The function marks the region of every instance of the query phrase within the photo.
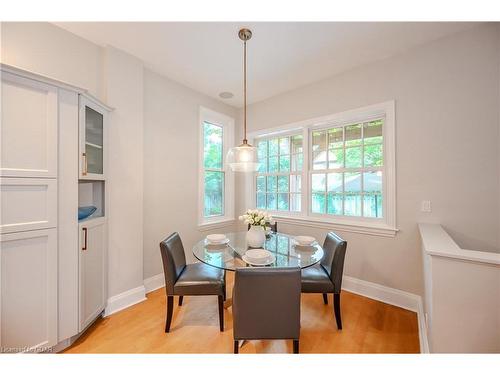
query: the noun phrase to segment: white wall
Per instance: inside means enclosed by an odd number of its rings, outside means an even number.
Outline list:
[[[188,261],[194,261],[191,251],[192,246],[208,233],[197,231],[198,213],[198,177],[199,107],[203,106],[235,118],[237,114],[236,110],[213,99],[189,89],[151,71],[145,69],[144,78],[144,275],[145,279],[163,272],[159,247],[159,242],[176,230],[182,238]],[[217,230],[231,230],[231,226]]]
[[[43,22],[1,22],[1,62],[53,78],[84,88],[99,99],[103,99],[103,88],[102,65],[103,52],[100,47],[86,40],[49,23]]]
[[[105,97],[107,104],[115,108],[111,115],[111,119],[108,132],[109,146],[108,152],[107,193],[109,211],[108,220],[109,296],[113,296],[123,292],[143,285],[143,254],[142,250],[143,230],[143,63],[138,59],[112,47],[106,47],[105,51],[104,78],[106,90]]]
[[[397,211],[397,225],[400,231],[394,239],[339,232],[348,242],[345,270],[347,275],[421,295],[422,272],[417,225],[417,221],[440,222],[462,247],[494,251],[498,249],[499,217],[497,208],[499,197],[498,121],[499,83],[498,33],[495,25],[487,25],[445,38],[409,51],[401,55],[356,69],[320,82],[269,99],[250,106],[248,123],[250,131],[258,130],[343,111],[394,99],[396,103]],[[283,231],[291,233],[308,233],[322,240],[327,232],[298,226],[280,225]],[[433,213],[420,213],[420,201],[432,200]]]
[[[498,110],[498,146],[497,150],[498,158],[498,164],[500,167],[500,81],[499,79],[498,86],[499,95]],[[499,176],[498,187],[499,185],[498,194],[499,197],[498,202],[498,213],[499,217],[498,222],[498,234],[499,232],[498,239],[498,250],[500,253],[500,172],[498,178]],[[497,23],[497,28],[498,58],[499,62],[497,68],[500,72],[500,23]],[[499,75],[500,78],[500,73]]]

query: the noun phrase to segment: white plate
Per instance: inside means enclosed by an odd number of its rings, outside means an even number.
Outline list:
[[[274,255],[272,254],[271,254],[266,262],[262,263],[255,263],[249,260],[248,259],[244,254],[242,257],[243,261],[248,264],[254,266],[266,266],[274,263],[276,259]]]
[[[207,239],[205,241],[207,245],[225,245],[229,243],[230,242],[229,238],[224,239],[226,240],[215,242],[216,241],[211,241]]]
[[[294,239],[296,242],[297,243],[302,246],[309,246],[313,244],[317,240],[313,237],[307,236],[296,236]]]

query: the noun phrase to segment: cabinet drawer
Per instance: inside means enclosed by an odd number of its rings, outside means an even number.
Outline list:
[[[0,229],[0,233],[8,233],[56,227],[57,223],[57,180],[53,179],[11,178],[0,178],[1,219]]]
[[[0,347],[17,352],[36,348],[51,347],[57,343],[57,229],[49,229],[0,235]]]

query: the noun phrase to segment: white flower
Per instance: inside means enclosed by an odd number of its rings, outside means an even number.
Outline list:
[[[246,219],[247,220],[244,220],[245,225],[246,224],[250,224],[250,221]]]
[[[243,216],[239,216],[238,218],[240,221],[244,220]]]
[[[255,221],[253,220],[255,219],[251,218],[250,217],[249,222],[252,226],[253,225]]]
[[[264,222],[266,221],[262,219],[260,222],[261,225],[264,226],[266,222]]]

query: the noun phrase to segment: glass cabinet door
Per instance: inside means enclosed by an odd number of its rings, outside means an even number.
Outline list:
[[[103,126],[104,118],[102,114],[87,106],[85,106],[85,143],[86,165],[86,174],[94,174],[103,175],[103,148],[104,144],[103,139]]]
[[[80,94],[79,103],[79,141],[80,157],[79,178],[87,180],[104,180],[106,171],[106,134],[107,118],[108,112],[106,108]]]

